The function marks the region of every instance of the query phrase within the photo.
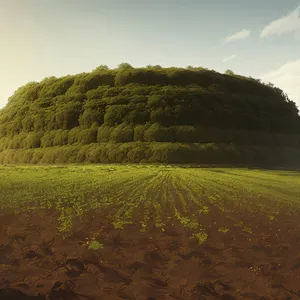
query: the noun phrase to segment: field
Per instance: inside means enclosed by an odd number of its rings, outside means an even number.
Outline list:
[[[108,299],[224,299],[300,299],[300,172],[219,168],[199,168],[187,166],[115,165],[39,166],[10,166],[0,166],[0,299]]]

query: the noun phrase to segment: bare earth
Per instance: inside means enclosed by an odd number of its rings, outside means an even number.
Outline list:
[[[190,239],[186,232],[176,220],[169,220],[164,232],[154,227],[146,232],[140,232],[140,227],[129,225],[122,230],[113,228],[101,213],[94,212],[74,220],[72,236],[65,239],[57,230],[58,213],[53,211],[42,211],[27,213],[13,214],[8,211],[2,211],[0,217],[0,299],[49,299],[53,300],[64,299],[142,299],[256,299],[300,299],[300,236],[299,219],[296,213],[282,211],[271,224],[268,218],[258,213],[254,215],[239,212],[223,214],[211,213],[204,221],[209,238],[199,246],[196,240]],[[96,251],[89,249],[86,245],[87,238],[97,235],[105,247]],[[247,224],[253,224],[251,234],[241,230],[234,220],[236,216]],[[226,233],[217,231],[220,225],[227,225],[232,229]]]

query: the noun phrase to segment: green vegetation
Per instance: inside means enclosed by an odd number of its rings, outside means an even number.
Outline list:
[[[97,250],[105,248],[103,247],[105,246],[101,243],[97,241],[93,241],[86,243],[88,244],[88,248],[91,250]]]
[[[224,74],[201,68],[163,68],[159,66],[148,66],[144,68],[135,68],[124,62],[116,69],[111,70],[105,66],[100,66],[91,72],[65,76],[60,78],[52,77],[46,78],[40,82],[31,82],[20,88],[10,97],[7,106],[0,111],[0,162],[5,163],[13,163],[108,162],[221,163],[238,163],[245,164],[266,163],[270,160],[274,164],[300,164],[300,119],[296,105],[279,89],[270,84],[266,85],[255,79],[237,75],[228,69]]]
[[[185,164],[194,163],[199,164],[247,166],[259,166],[268,168],[272,166],[289,166],[292,168],[299,166],[300,148],[284,147],[234,145],[230,144],[171,143],[144,142],[134,142],[130,143],[95,143],[87,145],[82,145],[78,144],[74,145],[58,146],[46,148],[26,149],[8,149],[0,152],[0,164],[23,164],[31,163],[50,164],[83,163],[178,163]]]
[[[252,232],[253,220],[249,219],[249,223],[242,222],[244,213],[255,218],[262,214],[269,223],[276,222],[279,212],[289,210],[295,212],[299,210],[300,184],[299,186],[300,173],[284,171],[269,171],[223,168],[215,168],[205,169],[186,167],[143,165],[112,165],[94,166],[0,166],[0,187],[1,191],[0,210],[5,210],[9,209],[19,213],[34,212],[42,209],[58,211],[58,231],[67,236],[72,235],[73,219],[96,213],[100,214],[101,220],[109,223],[112,227],[121,230],[127,226],[138,226],[141,232],[146,232],[157,227],[162,233],[167,232],[175,223],[182,227],[191,238],[195,238],[199,244],[204,243],[209,237],[210,224],[215,221],[215,230],[225,235],[232,229],[238,228],[243,234],[251,236]],[[106,247],[98,239],[97,233],[86,245],[91,249],[97,250]]]

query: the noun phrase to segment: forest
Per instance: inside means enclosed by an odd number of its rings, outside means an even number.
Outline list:
[[[159,66],[149,66],[142,68],[135,68],[127,63],[122,63],[115,69],[110,69],[106,66],[100,66],[91,72],[61,77],[48,77],[39,82],[30,82],[16,90],[0,113],[0,163],[24,163],[125,162],[138,162],[232,164],[300,164],[300,118],[297,106],[283,91],[270,83],[265,85],[258,79],[237,75],[229,70],[222,74],[215,71],[199,67],[175,68],[163,68]]]

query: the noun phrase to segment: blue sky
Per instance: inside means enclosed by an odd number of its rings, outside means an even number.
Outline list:
[[[30,81],[39,81],[48,76],[59,76],[90,71],[100,64],[105,64],[112,68],[123,62],[128,62],[136,67],[157,64],[164,66],[200,66],[222,72],[230,68],[236,73],[270,81],[281,88],[300,106],[300,0],[225,0],[85,0],[0,0],[0,108],[5,105],[9,96],[19,87]]]

